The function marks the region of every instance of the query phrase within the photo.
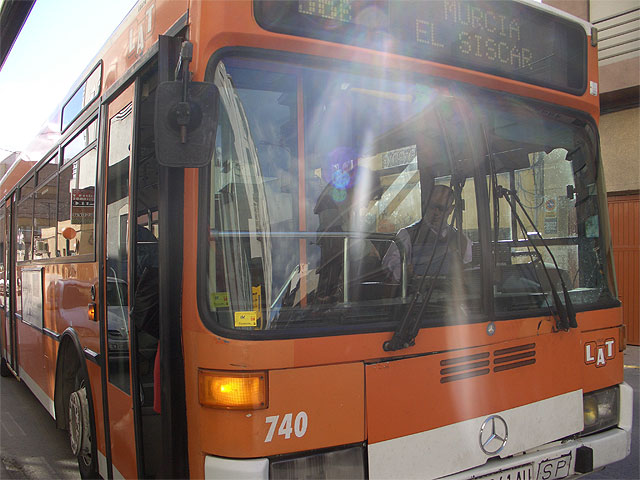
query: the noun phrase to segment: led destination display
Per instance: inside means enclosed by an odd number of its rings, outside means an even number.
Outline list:
[[[419,0],[371,0],[300,0],[256,3],[255,12],[259,24],[269,30],[365,47],[472,69],[576,94],[582,94],[586,87],[586,65],[587,43],[585,31],[580,25],[519,2],[464,0],[423,1]]]

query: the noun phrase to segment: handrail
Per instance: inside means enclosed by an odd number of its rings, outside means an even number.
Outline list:
[[[343,303],[349,302],[349,272],[348,243],[350,239],[364,239],[374,241],[382,241],[395,243],[398,249],[401,260],[401,294],[403,299],[407,298],[408,286],[408,273],[406,254],[403,244],[397,240],[397,235],[388,233],[336,231],[318,232],[261,232],[239,231],[223,231],[210,229],[209,234],[209,239],[222,238],[242,238],[246,237],[271,238],[303,238],[316,240],[319,238],[344,238],[343,253]],[[279,298],[283,292],[277,296]]]

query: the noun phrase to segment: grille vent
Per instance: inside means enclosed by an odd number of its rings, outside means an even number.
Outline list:
[[[493,372],[499,372],[534,364],[536,363],[535,354],[535,343],[523,345],[494,351],[493,366]]]
[[[535,343],[517,346],[493,351],[493,360],[490,359],[491,354],[486,352],[454,358],[445,359],[440,361],[440,372],[441,376],[440,383],[447,383],[488,374],[491,372],[491,362],[493,365],[493,372],[497,373],[534,364],[536,363],[535,354]]]
[[[490,354],[486,352],[455,358],[447,359],[440,361],[441,371],[440,369],[441,376],[440,383],[446,383],[482,375],[490,374]]]

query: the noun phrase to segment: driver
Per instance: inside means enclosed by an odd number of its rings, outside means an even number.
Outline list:
[[[453,262],[459,259],[465,264],[470,263],[472,259],[472,243],[470,239],[447,223],[447,219],[452,214],[454,203],[454,194],[451,188],[445,185],[435,185],[432,190],[422,219],[415,223],[399,230],[396,236],[397,241],[403,245],[406,254],[409,277],[414,274],[421,275],[448,275],[452,268]],[[399,282],[401,275],[401,257],[396,243],[392,243],[384,257],[382,263],[388,274],[395,282]],[[458,243],[458,236],[462,236],[463,253],[459,252]]]

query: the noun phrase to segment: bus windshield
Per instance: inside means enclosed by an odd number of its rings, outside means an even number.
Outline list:
[[[554,308],[551,292],[564,283],[576,310],[602,307],[613,299],[603,246],[599,197],[603,182],[597,173],[597,137],[590,124],[570,113],[519,98],[432,79],[382,75],[349,66],[297,64],[228,56],[210,68],[209,75],[220,91],[216,146],[209,170],[205,208],[208,237],[200,287],[215,327],[252,332],[288,329],[289,334],[315,335],[358,329],[392,329],[403,307],[416,300],[423,303],[423,327],[486,321],[489,313],[508,318],[549,314]],[[520,205],[499,193],[501,187],[517,194]]]

